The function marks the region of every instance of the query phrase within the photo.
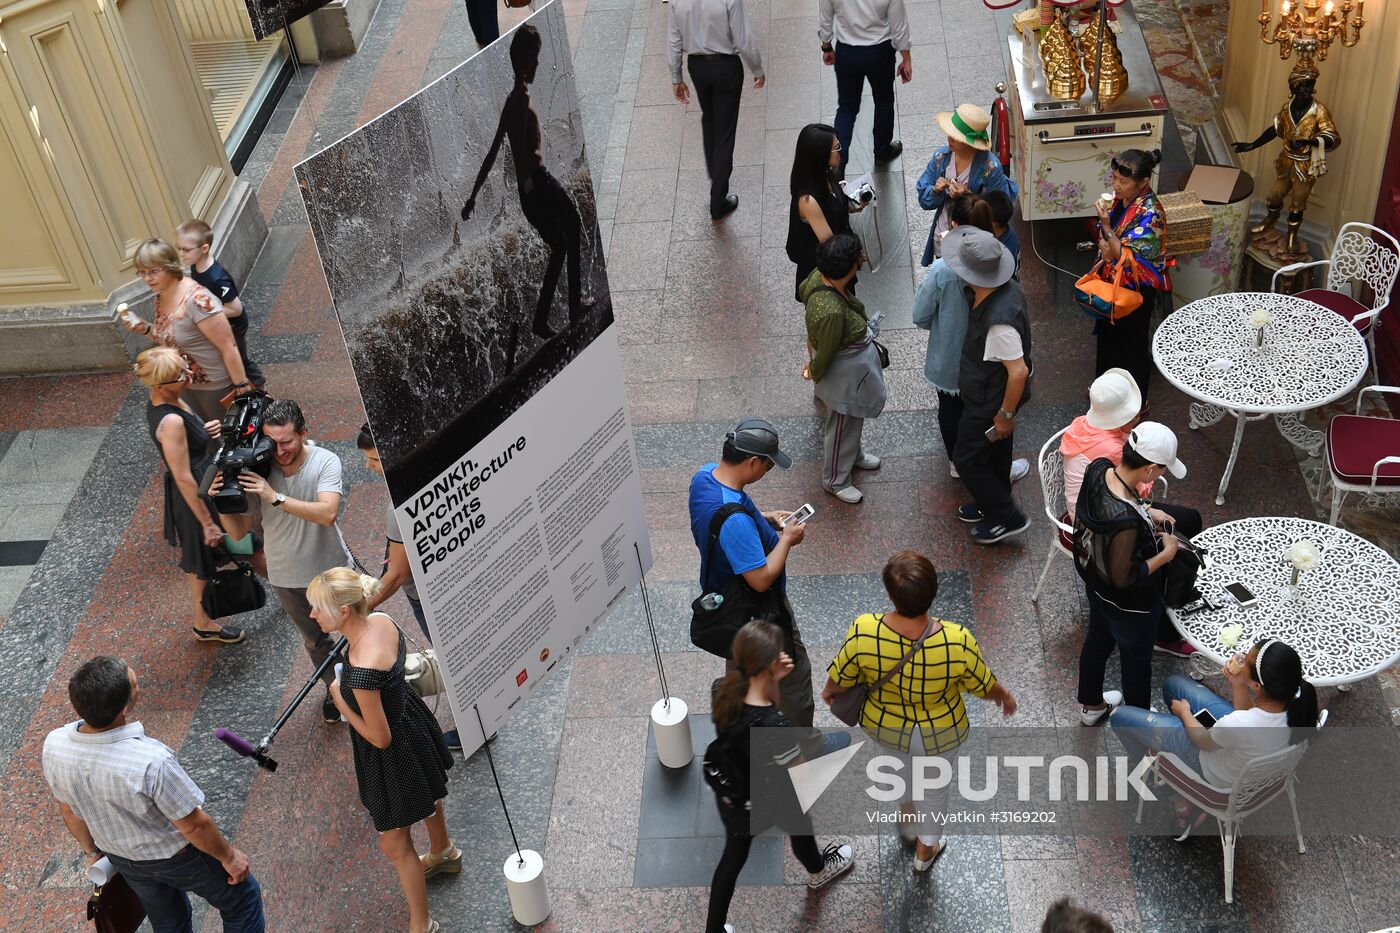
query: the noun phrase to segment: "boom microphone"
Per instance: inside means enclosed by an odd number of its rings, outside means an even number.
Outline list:
[[[272,759],[235,732],[224,728],[216,728],[215,733],[217,738],[235,751],[240,756],[253,758],[258,765],[271,772],[275,772],[278,765],[276,761]]]

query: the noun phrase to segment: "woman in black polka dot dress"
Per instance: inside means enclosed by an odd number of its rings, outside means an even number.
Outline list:
[[[380,848],[396,869],[409,906],[409,933],[435,933],[441,928],[428,914],[426,878],[439,873],[460,873],[462,856],[448,838],[442,804],[447,792],[447,770],[453,762],[440,728],[428,707],[404,680],[405,639],[391,618],[381,612],[367,613],[367,601],[378,591],[379,581],[346,568],[333,568],[315,578],[306,590],[313,617],[324,632],[340,632],[348,641],[347,659],[329,694],[350,728],[359,795],[380,835]],[[431,845],[430,853],[420,857],[414,847],[409,828],[420,820],[426,824]]]

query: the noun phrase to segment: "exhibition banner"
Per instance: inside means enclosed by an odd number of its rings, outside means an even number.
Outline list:
[[[388,482],[405,547],[444,671],[465,754],[471,754],[487,734],[491,735],[652,565],[641,487],[564,19],[559,3],[551,3],[503,38],[394,109],[296,167],[317,247]]]

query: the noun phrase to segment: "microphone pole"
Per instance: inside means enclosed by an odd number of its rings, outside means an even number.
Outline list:
[[[266,754],[277,735],[314,687],[325,671],[334,664],[346,648],[347,640],[342,636],[333,647],[326,658],[299,691],[262,739],[255,745],[230,730],[222,728],[216,730],[216,737],[244,757],[253,758],[258,765],[271,772],[276,770],[278,763]]]

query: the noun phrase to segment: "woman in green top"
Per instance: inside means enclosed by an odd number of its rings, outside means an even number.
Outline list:
[[[828,408],[823,454],[822,487],[846,503],[857,504],[864,496],[852,483],[853,469],[878,470],[881,459],[862,450],[861,437],[864,420],[879,415],[885,404],[885,383],[874,340],[878,332],[878,315],[869,319],[863,304],[855,295],[851,285],[863,258],[859,240],[852,234],[840,233],[819,244],[816,268],[797,290],[805,305],[810,359],[802,374],[814,382],[815,394]]]
[[[1016,713],[1016,698],[990,673],[974,636],[962,626],[930,617],[929,610],[937,591],[937,574],[931,562],[921,554],[906,550],[891,557],[883,570],[883,581],[895,611],[860,616],[852,623],[845,641],[828,668],[829,678],[821,696],[829,706],[835,696],[863,682],[873,686],[861,713],[861,727],[888,753],[904,760],[903,774],[913,774],[911,756],[941,757],[955,750],[967,738],[968,720],[962,692],[999,704],[1005,717]],[[905,839],[916,843],[914,870],[927,871],[947,846],[941,842],[941,819],[947,805],[948,785],[923,793],[922,815],[916,815],[912,805],[912,781],[906,781],[899,825]],[[924,830],[914,837],[903,830],[914,823]],[[872,685],[893,673],[878,690]]]

